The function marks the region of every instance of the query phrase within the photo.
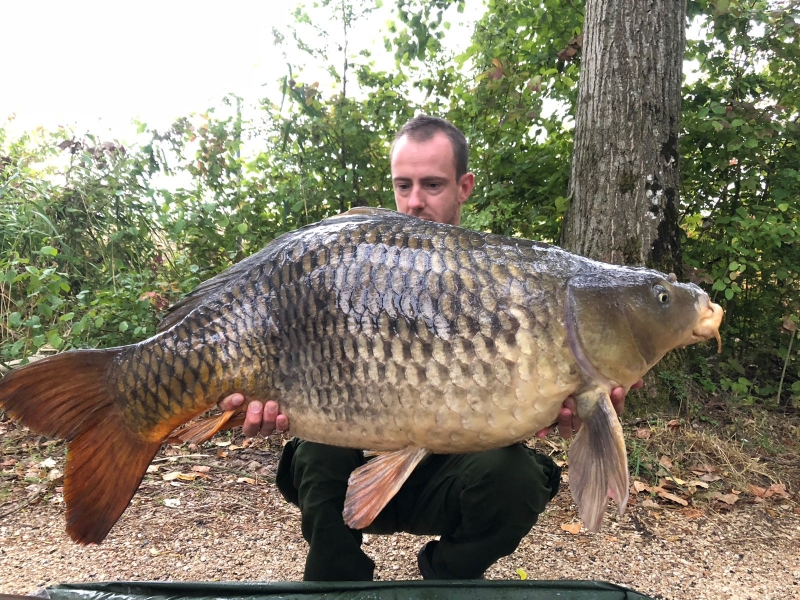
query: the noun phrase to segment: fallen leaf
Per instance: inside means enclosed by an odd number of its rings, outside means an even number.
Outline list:
[[[179,499],[164,499],[164,505],[168,507],[174,508],[179,507],[181,503]]]
[[[203,473],[207,473],[210,472],[211,467],[210,466],[198,465],[194,465],[196,466],[192,466],[191,470],[195,472]]]
[[[200,473],[193,472],[191,473],[178,473],[177,479],[185,481],[194,481],[198,477],[204,476]]]
[[[18,462],[17,459],[11,458],[9,458],[0,463],[0,466],[6,467],[15,465]]]
[[[772,495],[771,493],[767,497],[768,490],[764,488],[750,484],[748,484],[748,489],[751,494],[756,497],[761,498],[768,497]]]
[[[665,491],[660,491],[656,494],[662,498],[674,502],[683,506],[688,506],[688,502],[685,500],[673,494],[669,493]]]
[[[659,504],[652,500],[653,499],[648,498],[642,503],[642,507],[649,508],[653,508],[660,509],[661,507]]]
[[[649,492],[650,491],[650,487],[638,480],[637,480],[633,482],[633,486],[635,493],[639,493],[645,491]]]
[[[146,472],[149,473],[155,473],[159,471],[159,465],[149,465],[147,468]]]
[[[527,580],[527,574],[524,569],[520,568],[516,568],[516,572],[521,580]]]
[[[790,497],[789,493],[786,490],[786,485],[782,483],[780,484],[774,484],[770,486],[769,491],[773,492],[773,493],[778,495],[785,499],[789,499]]]
[[[245,483],[253,485],[256,484],[256,480],[252,478],[244,477],[240,477],[235,481],[238,483]]]
[[[731,505],[735,504],[738,500],[739,496],[735,494],[726,494],[724,495],[717,492],[717,493],[711,495],[712,498],[719,500],[727,504]]]
[[[582,525],[579,521],[574,523],[564,524],[561,525],[561,529],[573,535],[577,535],[580,533]]]
[[[40,466],[45,468],[50,469],[54,468],[57,464],[55,460],[51,458],[48,458],[43,461],[39,463]]]
[[[661,465],[669,471],[673,468],[673,464],[670,458],[665,455],[664,455],[659,459],[659,464]]]
[[[158,550],[154,548],[150,548],[149,552],[152,556],[156,556],[159,555],[159,551]]]
[[[620,541],[619,538],[607,534],[604,536],[606,541],[611,542],[618,542]]]
[[[668,422],[667,425],[668,428],[674,430],[679,428],[681,424],[679,420],[677,419],[673,419]]]
[[[700,478],[703,482],[712,483],[721,480],[721,476],[711,474],[707,474],[700,477]]]
[[[52,469],[48,474],[48,479],[51,481],[57,481],[63,479],[63,472],[58,469]]]
[[[173,471],[162,475],[162,479],[165,481],[173,481],[179,478],[180,472],[178,471]]]
[[[709,488],[709,484],[703,481],[699,480],[694,480],[689,482],[685,485],[692,487],[700,487],[704,489],[708,489]]]
[[[650,439],[652,434],[652,432],[649,428],[645,429],[646,428],[641,428],[636,430],[636,434],[635,434],[637,439]]]
[[[695,508],[687,508],[681,509],[680,513],[685,519],[691,520],[699,518],[705,515],[703,512]]]
[[[229,441],[215,441],[214,444],[219,447],[226,447],[231,445],[231,442]]]
[[[217,457],[220,458],[227,458],[227,457],[229,453],[226,451],[219,449],[217,451]]]

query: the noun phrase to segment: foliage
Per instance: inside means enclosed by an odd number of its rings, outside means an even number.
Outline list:
[[[720,361],[722,389],[737,394],[747,401],[776,399],[779,373],[788,359],[794,362],[781,403],[788,403],[792,392],[800,394],[800,359],[788,356],[790,336],[782,332],[784,319],[800,317],[800,125],[797,118],[800,113],[800,46],[796,43],[800,27],[800,13],[796,5],[783,7],[771,2],[696,2],[692,7],[702,34],[699,40],[690,41],[686,59],[698,61],[700,78],[685,87],[684,126],[686,131],[681,146],[682,160],[685,243],[684,256],[699,280],[712,284],[712,296],[726,309],[724,358]]]

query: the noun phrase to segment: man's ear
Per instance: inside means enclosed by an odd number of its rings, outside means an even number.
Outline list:
[[[459,204],[463,204],[470,196],[474,188],[475,181],[474,174],[470,172],[467,172],[461,177],[458,183],[459,192],[458,197]]]

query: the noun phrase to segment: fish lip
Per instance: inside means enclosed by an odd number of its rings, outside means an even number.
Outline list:
[[[722,344],[719,329],[724,313],[720,305],[710,301],[707,295],[704,298],[706,304],[704,313],[698,319],[698,321],[692,331],[691,338],[687,345],[701,341],[705,341],[714,338],[717,340],[719,354],[722,350]]]

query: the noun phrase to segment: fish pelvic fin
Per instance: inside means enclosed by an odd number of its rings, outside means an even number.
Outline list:
[[[344,522],[349,528],[362,529],[370,525],[381,511],[396,494],[421,460],[430,452],[426,448],[408,447],[397,451],[381,453],[375,458],[353,471],[349,479],[343,511]]]
[[[243,425],[245,420],[245,413],[241,410],[234,410],[230,411],[225,411],[220,414],[203,418],[180,429],[175,430],[164,442],[168,444],[174,444],[189,443],[198,445],[204,443],[212,438],[216,433]]]
[[[569,479],[572,496],[578,506],[579,516],[588,530],[594,532],[599,530],[607,503],[607,498],[612,498],[617,505],[619,514],[623,514],[627,505],[629,490],[629,477],[625,444],[620,423],[607,392],[596,389],[577,396],[578,411],[583,423],[569,450]]]
[[[67,457],[63,493],[66,506],[66,531],[74,541],[82,544],[101,543],[130,502],[162,442],[145,439],[127,425],[118,404],[106,385],[106,367],[123,349],[113,348],[106,350],[82,350],[63,353],[36,362],[11,372],[0,381],[0,406],[13,418],[40,435],[67,440]]]

